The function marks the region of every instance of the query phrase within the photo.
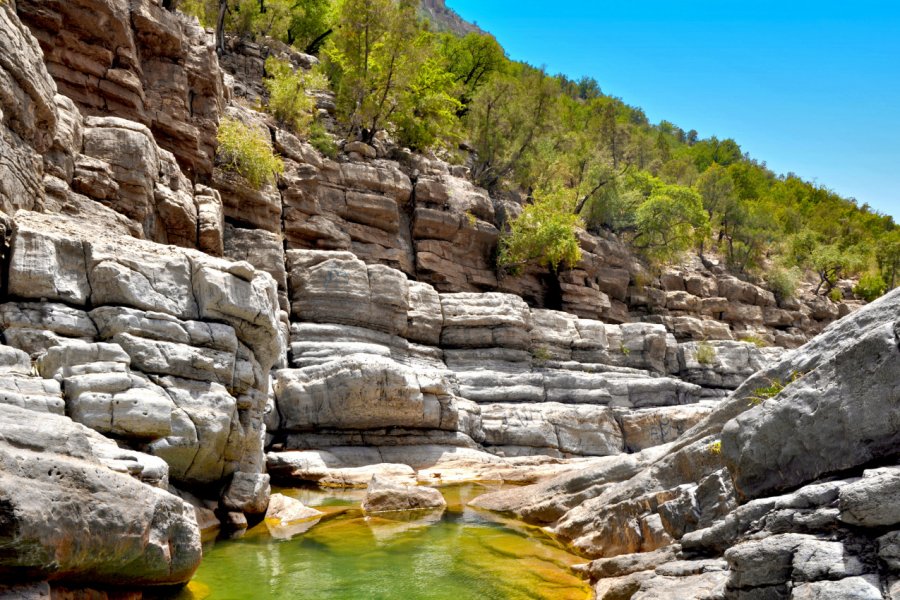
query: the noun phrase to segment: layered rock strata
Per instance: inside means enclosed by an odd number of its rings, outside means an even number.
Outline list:
[[[531,522],[544,524],[553,534],[595,560],[583,569],[595,581],[597,598],[890,598],[898,592],[894,542],[900,517],[895,509],[897,478],[900,341],[900,292],[894,292],[828,328],[821,336],[754,375],[669,448],[650,462],[621,461],[564,476],[512,494],[502,492],[476,498],[475,505],[516,514]]]

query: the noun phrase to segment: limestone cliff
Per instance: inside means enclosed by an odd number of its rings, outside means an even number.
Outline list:
[[[816,393],[834,388],[867,350],[837,340],[885,320],[894,299],[868,307],[798,352],[787,354],[857,306],[819,298],[779,301],[770,291],[698,261],[653,276],[619,239],[580,232],[583,262],[553,281],[536,269],[514,278],[498,276],[493,260],[500,231],[522,206],[516,197],[493,197],[467,180],[467,170],[378,141],[372,146],[351,142],[332,160],[250,107],[262,96],[263,56],[286,51],[232,39],[220,63],[210,32],[156,0],[0,1],[0,234],[3,240],[0,309],[0,578],[43,591],[97,585],[142,586],[184,583],[200,561],[200,523],[241,527],[266,512],[272,476],[281,480],[364,486],[374,474],[395,473],[427,480],[489,479],[532,483],[563,472],[514,506],[502,497],[480,502],[548,526],[563,540],[593,557],[669,547],[659,562],[669,562],[677,545],[723,549],[744,540],[744,523],[707,542],[700,533],[742,514],[736,504],[889,458],[897,419],[846,419],[853,404],[839,398],[829,407],[844,419],[825,432],[815,427]],[[224,114],[266,128],[287,167],[277,183],[258,190],[215,163],[216,124]],[[766,403],[739,416],[764,377],[786,377],[803,372],[785,404]],[[830,458],[810,464],[802,441],[773,450],[795,420]],[[884,335],[873,341],[882,389],[892,389]],[[678,568],[715,572],[716,586],[726,574],[721,560]],[[863,370],[847,381],[847,395],[871,389]],[[893,479],[889,469],[851,484],[847,491]],[[316,59],[289,52],[292,63],[307,69]],[[812,375],[820,365],[843,365],[837,374]],[[769,473],[782,458],[792,466],[787,474]],[[334,102],[321,93],[318,107],[327,115]],[[867,508],[854,505],[846,512],[868,520]],[[593,563],[590,574],[607,573],[604,563]],[[100,497],[104,511],[84,509]],[[742,559],[726,556],[736,574]],[[721,453],[708,450],[721,436]]]

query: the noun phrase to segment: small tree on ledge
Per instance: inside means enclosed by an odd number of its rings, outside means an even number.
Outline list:
[[[526,206],[521,214],[511,222],[509,232],[501,237],[499,246],[498,267],[514,274],[527,264],[533,264],[548,268],[554,275],[558,274],[562,267],[574,267],[581,259],[581,251],[576,233],[576,227],[584,227],[581,218],[573,212],[572,201],[566,200],[564,193],[550,193],[537,195],[533,204]]]

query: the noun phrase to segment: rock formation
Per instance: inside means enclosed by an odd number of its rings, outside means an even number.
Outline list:
[[[827,328],[821,336],[748,379],[723,402],[661,454],[637,461],[612,461],[600,467],[559,477],[523,490],[486,495],[474,500],[477,506],[515,514],[528,521],[545,525],[553,534],[595,560],[584,568],[599,598],[891,598],[898,593],[895,541],[900,515],[895,508],[898,489],[898,390],[900,386],[900,292],[896,291]]]
[[[292,521],[310,514],[283,497],[270,506],[270,480],[368,487],[371,512],[436,506],[439,494],[422,485],[477,479],[535,484],[522,492],[484,496],[476,503],[541,525],[595,562],[584,568],[601,597],[827,597],[890,593],[900,554],[893,503],[897,492],[896,295],[866,307],[790,354],[858,304],[824,299],[788,300],[697,261],[655,276],[612,234],[579,232],[584,259],[552,285],[537,268],[514,277],[498,274],[493,259],[500,233],[523,204],[514,197],[494,198],[468,181],[465,169],[378,142],[346,144],[338,157],[329,159],[249,106],[262,97],[264,46],[234,39],[220,65],[210,32],[156,0],[0,1],[0,331],[0,580],[0,596],[105,586],[136,587],[185,583],[200,561],[200,532],[221,522],[237,528],[272,514],[273,535],[296,535]],[[218,120],[225,114],[268,130],[287,168],[276,184],[258,190],[214,161]],[[782,393],[767,400],[754,391],[777,381]],[[293,64],[308,69],[316,59],[291,53]],[[326,116],[334,101],[321,93],[318,106]]]

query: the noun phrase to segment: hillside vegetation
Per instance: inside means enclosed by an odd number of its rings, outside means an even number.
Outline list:
[[[492,35],[474,32],[461,36],[447,32],[447,23],[433,24],[422,14],[441,14],[432,1],[424,13],[417,0],[184,0],[178,8],[198,16],[205,25],[252,38],[267,35],[319,56],[321,73],[335,94],[340,137],[371,143],[381,138],[470,167],[472,180],[492,193],[508,190],[521,193],[529,200],[524,212],[510,228],[498,255],[498,267],[513,271],[527,263],[543,264],[555,271],[574,266],[580,255],[574,228],[615,231],[655,266],[678,261],[687,252],[719,255],[737,275],[765,275],[772,289],[789,297],[803,271],[818,275],[817,293],[829,294],[840,278],[859,277],[856,293],[869,301],[899,284],[900,232],[891,218],[793,174],[779,175],[745,153],[734,139],[705,138],[667,121],[651,124],[642,110],[603,93],[598,81],[587,77],[576,80],[509,59]],[[312,104],[299,103],[309,115],[279,115],[280,120],[300,123],[298,133],[322,141],[322,127],[314,121]],[[277,68],[267,88],[284,89],[281,79],[291,77],[290,69]],[[305,81],[323,79],[294,77],[295,94],[303,95]]]

